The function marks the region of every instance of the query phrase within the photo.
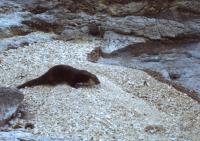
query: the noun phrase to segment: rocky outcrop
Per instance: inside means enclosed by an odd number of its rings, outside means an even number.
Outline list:
[[[119,0],[113,1],[100,1],[102,0],[95,1],[91,0],[75,1],[70,0],[67,4],[64,0],[56,0],[52,3],[48,1],[39,0],[29,3],[23,3],[19,1],[15,4],[17,8],[12,8],[14,4],[13,2],[0,4],[0,8],[3,14],[0,18],[0,38],[9,38],[17,36],[25,36],[33,32],[39,31],[44,32],[52,32],[62,36],[58,37],[62,40],[70,40],[85,37],[87,32],[88,34],[96,36],[103,37],[105,33],[111,31],[122,36],[127,35],[135,37],[137,36],[153,40],[164,40],[167,38],[200,38],[200,23],[198,19],[192,20],[190,18],[198,18],[199,12],[198,6],[200,5],[198,1],[194,0],[190,2],[186,0],[180,1],[171,1],[161,2],[160,0],[156,1],[139,1],[129,0],[123,1]],[[25,8],[28,12],[23,12]],[[98,25],[95,27],[90,25]],[[106,34],[104,38],[108,38]]]
[[[136,16],[116,17],[117,18],[111,17],[106,17],[102,15],[92,16],[82,13],[78,14],[70,14],[70,16],[67,14],[62,16],[65,20],[62,19],[63,24],[68,27],[69,23],[74,23],[74,28],[76,29],[80,29],[80,27],[83,27],[92,23],[99,25],[103,33],[107,31],[111,31],[124,35],[130,35],[144,37],[153,40],[162,40],[168,38],[179,38],[198,37],[199,39],[200,33],[199,35],[200,31],[199,25],[200,27],[200,22],[197,20],[181,22],[176,21],[172,20],[159,19]]]
[[[145,7],[146,3],[142,2],[130,2],[132,3],[122,4],[114,4],[110,6],[109,7],[108,12],[111,14],[109,15],[116,16],[121,16],[132,15],[136,13],[138,13]]]
[[[187,29],[184,24],[176,21],[167,20],[161,19],[162,20],[156,19],[142,17],[132,16],[126,16],[128,17],[120,18],[108,18],[105,25],[108,30],[112,30],[119,33],[124,34],[134,35],[156,40],[164,38],[175,38],[184,34]]]
[[[188,19],[195,18],[200,16],[199,8],[200,2],[197,0],[183,0],[179,1],[173,0],[165,0],[167,1],[159,0],[150,0],[152,1],[146,0],[141,1],[135,0],[84,0],[80,1],[74,0],[69,0],[66,4],[66,0],[54,0],[53,3],[50,2],[46,0],[42,1],[41,0],[37,0],[37,6],[35,3],[35,6],[27,7],[27,9],[32,9],[30,10],[34,13],[40,13],[44,12],[48,9],[59,8],[67,10],[71,12],[75,12],[77,13],[81,11],[88,13],[93,15],[97,13],[102,13],[107,14],[111,16],[118,16],[118,17],[130,15],[134,15],[151,17],[156,18],[161,18],[163,17],[169,19]],[[30,5],[32,4],[27,4]]]
[[[146,17],[160,18],[173,19],[171,20],[178,19],[187,19],[196,18],[200,16],[200,10],[199,12],[200,2],[196,0],[180,0],[182,1],[170,0],[165,1],[159,0],[150,0],[152,1],[146,0],[140,1],[132,0],[128,0],[123,2],[119,0],[115,1],[111,1],[104,4],[106,5],[108,10],[107,11],[110,15],[117,16],[133,15],[148,16]]]
[[[49,22],[46,20],[44,20],[40,18],[32,17],[34,18],[30,18],[32,19],[22,21],[22,24],[26,25],[35,31],[51,32],[56,32],[57,28],[61,27],[60,26],[59,24],[53,22]]]
[[[0,126],[4,125],[16,112],[18,108],[18,107],[22,101],[24,97],[22,93],[16,89],[12,88],[0,87],[0,114],[1,112],[0,117]]]

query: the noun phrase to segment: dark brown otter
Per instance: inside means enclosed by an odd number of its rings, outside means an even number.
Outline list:
[[[18,89],[26,87],[29,87],[39,85],[49,85],[54,86],[58,84],[62,84],[65,83],[71,86],[71,87],[78,88],[82,86],[90,86],[95,85],[100,83],[99,79],[93,74],[85,70],[80,70],[67,65],[56,65],[48,70],[46,73],[41,76],[37,78],[24,83],[24,84],[17,86]]]

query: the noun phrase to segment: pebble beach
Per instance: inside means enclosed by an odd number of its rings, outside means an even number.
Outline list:
[[[33,123],[35,128],[29,131],[35,134],[39,134],[57,138],[72,138],[75,140],[161,140],[169,141],[174,140],[192,140],[197,141],[200,137],[200,105],[185,94],[177,91],[172,87],[166,84],[159,82],[144,72],[142,71],[118,66],[93,63],[88,61],[87,56],[94,48],[103,44],[103,42],[94,38],[87,38],[89,39],[70,41],[66,42],[62,41],[52,41],[35,43],[21,48],[4,51],[0,56],[0,80],[4,86],[14,87],[28,80],[38,77],[54,65],[61,64],[70,65],[77,68],[87,70],[97,75],[101,84],[94,87],[74,89],[67,85],[59,85],[54,87],[46,86],[38,86],[31,88],[21,89],[25,96],[23,103],[24,110],[34,115],[28,122]],[[24,124],[28,121],[19,119],[19,123]],[[147,81],[147,85],[143,84]]]

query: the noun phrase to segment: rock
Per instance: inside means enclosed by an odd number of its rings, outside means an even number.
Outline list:
[[[29,129],[27,128],[33,129],[34,128],[34,124],[30,123],[26,123],[25,125],[25,129]]]
[[[12,125],[12,129],[24,128],[23,127],[20,123],[15,123],[17,124]]]
[[[45,12],[49,10],[48,7],[46,7],[38,5],[39,6],[33,7],[30,9],[30,12],[36,14],[40,14]]]
[[[28,46],[30,44],[26,41],[21,41],[23,42],[19,42],[19,44],[8,44],[6,47],[5,45],[6,49],[6,50],[15,49],[17,49],[20,45],[21,47]]]
[[[141,37],[137,37],[126,35],[122,35],[111,31],[107,31],[106,33],[105,31],[104,39],[106,43],[106,44],[102,49],[102,51],[106,53],[110,53],[117,50],[121,49],[131,44],[142,42],[145,42],[145,39]]]
[[[110,30],[114,31],[118,33],[132,35],[142,36],[151,39],[156,40],[164,38],[175,38],[181,35],[182,35],[188,30],[186,26],[182,23],[170,20],[158,19],[149,18],[134,16],[126,16],[128,17],[120,18],[108,18],[108,19],[105,24],[105,25],[108,30]]]
[[[24,16],[31,16],[28,13],[24,12],[14,12],[16,13],[2,14],[0,17],[0,38],[7,38],[19,35],[25,35],[31,32],[33,31],[27,26],[21,24],[22,19],[23,21]]]
[[[8,14],[13,12],[22,10],[22,8],[17,4],[13,2],[6,0],[1,0],[0,5],[0,14]]]
[[[93,51],[87,54],[87,59],[92,62],[97,62],[100,57],[102,56],[102,52],[101,47],[96,47]]]
[[[17,118],[25,120],[28,120],[33,119],[34,115],[34,114],[27,112],[23,110],[19,110],[18,113]]]
[[[19,25],[21,26],[16,25],[16,26],[14,25],[9,27],[4,28],[0,28],[0,38],[9,38],[15,36],[23,36],[28,34],[32,32],[32,29],[31,29],[27,26],[24,25],[24,26]]]
[[[24,26],[12,26],[9,28],[11,33],[12,33],[13,36],[22,35],[26,35],[32,32],[32,29],[28,28],[30,27]]]
[[[31,133],[23,131],[10,131],[8,132],[0,132],[0,141],[71,141],[74,139],[60,139],[52,138],[44,136],[31,134]]]
[[[20,26],[21,24],[21,22],[25,16],[30,16],[28,12],[13,12],[15,13],[3,14],[0,16],[0,27],[1,29],[6,28],[8,28],[12,26]]]
[[[160,132],[164,132],[165,131],[164,127],[157,125],[149,125],[144,128],[145,132],[147,132],[153,134]]]
[[[176,73],[169,73],[169,76],[171,80],[176,80],[180,78],[182,76],[180,74]]]
[[[76,39],[79,39],[85,36],[86,35],[79,30],[72,27],[70,28],[71,27],[67,28],[61,33],[61,34],[59,38],[65,41]]]
[[[197,47],[193,49],[192,50],[187,52],[187,55],[190,57],[197,58],[195,59],[200,59],[200,53],[199,55],[200,49],[200,48]],[[198,44],[199,46],[200,44],[200,43]]]
[[[103,36],[104,32],[102,28],[99,26],[95,24],[89,24],[88,27],[89,32],[88,30],[89,34],[90,34],[94,36]]]
[[[108,31],[112,31],[119,34],[126,35],[137,36],[147,38],[153,40],[162,40],[168,38],[186,38],[184,39],[196,37],[194,38],[200,38],[200,24],[199,20],[186,21],[182,22],[173,20],[162,19],[150,18],[139,16],[134,16],[116,17],[102,16],[104,15],[91,16],[84,13],[79,13],[81,14],[74,14],[73,19],[68,16],[70,15],[63,15],[65,20],[64,19],[64,24],[73,23],[80,26],[77,27],[79,28],[82,26],[88,25],[92,22],[98,25],[100,25],[104,32]]]
[[[142,61],[140,62],[160,62],[161,58],[158,56],[142,56],[140,60]]]
[[[12,7],[6,6],[1,6],[0,9],[0,13],[9,13],[13,10]]]
[[[13,36],[9,29],[7,28],[0,28],[0,39],[3,38],[8,38]]]
[[[13,44],[8,44],[7,46],[7,50],[13,49],[17,49],[17,46],[11,45]]]
[[[120,16],[131,15],[139,12],[145,7],[146,3],[142,2],[130,2],[132,3],[124,4],[116,4],[109,6],[109,10],[108,10],[110,15],[115,16]]]
[[[1,112],[0,117],[0,126],[4,125],[16,112],[17,111],[18,107],[22,101],[24,97],[24,96],[19,90],[12,88],[0,87],[0,114]]]
[[[123,2],[118,0],[114,2],[97,1],[85,0],[80,2],[72,1],[66,4],[62,1],[55,0],[54,5],[50,2],[38,0],[37,2],[28,5],[29,8],[27,10],[33,12],[21,12],[11,13],[4,15],[0,18],[1,28],[0,37],[4,38],[11,37],[14,35],[24,35],[30,33],[33,29],[34,31],[53,32],[59,34],[67,35],[66,40],[71,38],[75,38],[83,32],[80,30],[84,27],[88,27],[88,33],[95,36],[101,36],[107,31],[112,31],[124,35],[138,36],[146,38],[155,40],[159,40],[167,38],[177,38],[200,37],[200,22],[197,20],[185,20],[183,21],[170,18],[165,19],[156,17],[157,13],[161,12],[167,13],[167,12],[180,15],[181,12],[179,12],[181,8],[185,10],[190,11],[194,6],[194,13],[199,13],[197,7],[200,2],[193,0],[191,5],[187,0],[179,2],[166,2],[164,3],[160,1],[150,1],[137,2],[129,1]],[[149,12],[155,13],[154,18],[142,17]],[[88,15],[87,13],[92,13],[95,14],[95,11],[102,10],[102,4],[105,10],[104,12],[96,13],[96,15]],[[111,17],[104,14],[106,11],[107,15],[110,11],[112,15],[119,17]],[[21,10],[27,6],[21,3],[22,4],[17,6],[21,6]],[[66,30],[68,26],[74,27],[67,31]],[[70,11],[79,11],[78,13],[70,13]],[[29,30],[23,28],[25,24]],[[92,2],[96,6],[90,6]],[[86,13],[81,13],[80,11],[85,11]],[[12,26],[11,30],[7,28]],[[140,16],[132,16],[134,15],[142,15]],[[95,26],[91,25],[93,22]],[[161,5],[159,8],[159,3]]]
[[[52,39],[58,37],[54,34],[50,33],[36,32],[32,32],[32,33],[22,36],[16,36],[9,38],[5,38],[0,40],[0,52],[4,50],[15,49],[19,47],[22,47],[32,43],[37,42],[52,40]]]
[[[59,25],[56,23],[51,23],[39,18],[34,17],[29,20],[26,20],[22,21],[22,24],[24,24],[28,26],[34,30],[37,31],[50,32],[54,31],[55,32],[60,25]]]
[[[200,1],[194,0],[183,0],[181,1],[174,1],[171,5],[171,6],[174,10],[174,11],[176,10],[180,16],[185,17],[194,16],[198,17],[200,13],[200,8],[199,10],[200,5]]]
[[[200,3],[198,0],[191,0],[171,1],[167,1],[163,2],[162,0],[154,0],[148,1],[150,0],[136,1],[128,0],[124,1],[118,0],[114,0],[116,1],[106,1],[102,2],[107,6],[107,9],[104,10],[106,10],[108,14],[116,16],[132,15],[136,15],[145,16],[153,18],[164,18],[173,20],[174,19],[181,19],[186,20],[184,19],[198,18],[200,14],[200,9],[199,11]]]
[[[107,5],[114,4],[118,4],[116,3],[121,4],[127,4],[135,0],[107,0],[103,3],[106,3]]]
[[[76,13],[81,12],[85,12],[91,15],[98,13],[103,13],[109,15],[119,16],[130,15],[137,15],[150,17],[157,18],[164,18],[162,17],[169,19],[180,18],[184,19],[186,17],[187,19],[193,17],[197,17],[200,15],[199,12],[199,8],[200,2],[197,0],[191,0],[171,1],[167,1],[163,2],[162,0],[150,0],[152,1],[146,0],[141,1],[127,0],[124,1],[120,0],[109,1],[101,0],[95,0],[97,1],[91,0],[76,1],[68,0],[67,4],[65,0],[54,0],[53,2],[45,0],[36,0],[38,1],[30,2],[17,2],[19,3],[25,8],[29,11],[35,14],[38,14],[46,12],[52,10],[56,9],[60,9],[63,11],[68,11]]]

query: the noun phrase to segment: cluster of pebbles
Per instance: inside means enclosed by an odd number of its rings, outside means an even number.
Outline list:
[[[91,38],[86,40],[65,42],[61,41],[55,41],[35,43],[16,50],[12,50],[4,51],[0,56],[0,81],[4,86],[15,87],[19,84],[39,76],[45,72],[51,67],[57,64],[66,64],[81,69],[85,69],[97,75],[100,80],[101,84],[93,87],[75,89],[66,85],[59,85],[54,87],[46,86],[38,86],[31,88],[26,88],[21,90],[24,94],[24,101],[22,102],[25,111],[34,115],[30,122],[34,124],[34,128],[29,131],[35,134],[40,134],[57,138],[68,138],[88,140],[178,140],[198,140],[200,137],[200,105],[185,94],[177,91],[173,88],[157,81],[145,73],[141,71],[118,66],[98,64],[87,61],[87,54],[91,52],[94,48],[103,45],[101,41]],[[23,119],[18,122],[26,122]]]

